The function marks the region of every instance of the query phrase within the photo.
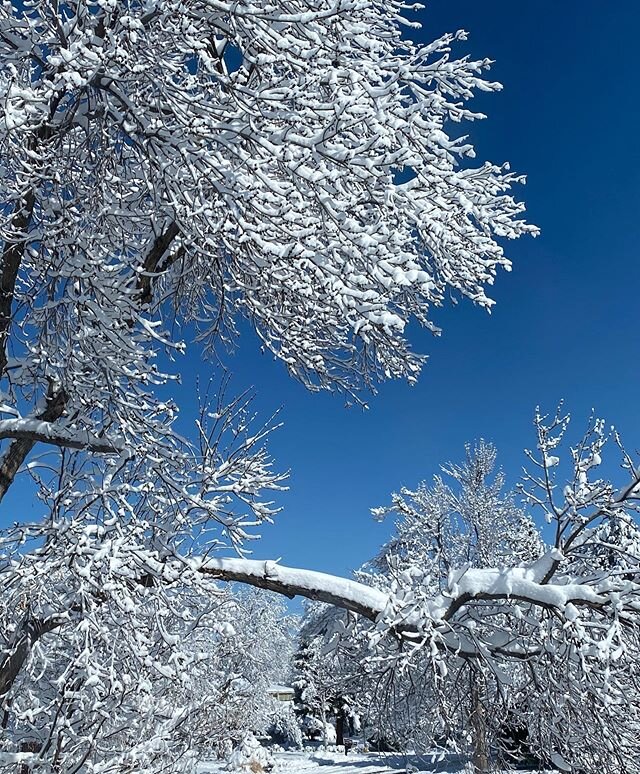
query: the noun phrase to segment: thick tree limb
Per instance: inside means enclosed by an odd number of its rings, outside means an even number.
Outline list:
[[[236,581],[268,590],[290,597],[301,596],[333,605],[354,612],[374,622],[385,609],[389,596],[383,592],[352,580],[314,571],[285,567],[272,561],[264,561],[230,558],[205,560],[196,568],[201,572],[224,581]]]
[[[179,235],[179,229],[176,223],[174,222],[168,226],[166,230],[155,239],[151,248],[145,258],[145,260],[138,278],[138,298],[140,305],[144,307],[150,303],[152,299],[153,289],[153,278],[160,272],[168,267],[170,263],[161,264],[162,259],[173,241]]]
[[[449,582],[450,589],[446,594],[435,596],[430,606],[433,617],[451,620],[460,608],[472,601],[501,601],[518,600],[536,606],[562,612],[568,604],[598,608],[604,607],[607,600],[591,585],[580,583],[549,583],[540,581],[539,572],[550,562],[558,562],[559,551],[553,549],[534,563],[520,567],[500,568],[466,569]]]
[[[50,616],[44,619],[36,619],[28,612],[13,636],[9,645],[0,656],[0,702],[7,695],[27,658],[32,647],[43,635],[56,629],[67,619],[58,615]]]
[[[387,611],[399,619],[389,627],[410,638],[420,635],[421,624],[430,621],[437,626],[439,622],[447,622],[442,643],[462,658],[478,658],[478,653],[463,632],[456,633],[451,627],[453,617],[462,606],[477,601],[518,601],[552,610],[562,615],[569,605],[605,609],[608,599],[588,584],[574,583],[542,584],[535,579],[536,574],[544,571],[545,564],[558,560],[553,550],[533,564],[514,568],[466,570],[453,580],[449,593],[436,595],[421,608],[421,612],[402,618],[402,614],[395,615],[393,595],[355,581],[320,572],[283,566],[275,562],[232,558],[221,558],[196,560],[189,563],[193,570],[224,582],[240,582],[290,597],[300,596],[329,604],[356,613],[375,623]],[[0,699],[8,693],[32,646],[42,635],[59,627],[68,617],[58,615],[42,620],[33,619],[27,616],[14,636],[12,644],[0,656]],[[505,647],[505,643],[496,641],[494,651],[504,656],[522,660],[539,653]],[[150,586],[152,575],[145,575],[139,582]],[[492,649],[490,642],[484,648]]]
[[[50,422],[37,419],[18,419],[0,420],[0,440],[11,438],[17,440],[29,441],[33,443],[42,442],[61,447],[89,451],[97,453],[116,453],[123,450],[123,445],[108,439],[101,438],[85,430],[70,430],[66,428],[58,428]]]
[[[13,482],[19,469],[35,444],[35,438],[21,437],[13,441],[0,460],[0,502]],[[61,417],[64,412],[67,398],[64,390],[58,390],[49,394],[45,409],[35,419],[43,422],[52,423]]]
[[[11,224],[11,229],[18,237],[18,241],[5,243],[4,249],[2,253],[2,270],[0,276],[0,376],[4,374],[8,361],[7,346],[12,317],[12,307],[18,273],[26,245],[26,233],[33,214],[35,203],[35,191],[31,190],[26,196],[24,200],[17,205]]]
[[[591,585],[579,583],[567,583],[541,584],[537,577],[549,561],[556,561],[556,550],[529,565],[500,569],[468,569],[452,580],[447,593],[435,595],[422,606],[422,614],[414,613],[398,623],[400,627],[416,631],[421,622],[417,616],[421,614],[435,622],[450,621],[463,606],[475,601],[517,601],[562,613],[570,605],[602,609],[607,605],[607,597]],[[240,582],[279,593],[289,597],[300,596],[328,603],[357,613],[374,622],[386,609],[391,610],[392,597],[384,592],[354,581],[319,572],[282,566],[275,562],[230,558],[204,560],[196,566],[197,570],[221,580]]]
[[[0,277],[0,378],[4,375],[8,361],[8,340],[12,319],[12,309],[16,283],[19,271],[28,242],[28,233],[34,211],[36,200],[36,188],[31,188],[15,206],[10,228],[14,240],[6,239],[2,251]],[[45,123],[35,132],[27,143],[29,150],[35,151],[39,143],[49,140],[56,129],[49,123]],[[50,105],[49,118],[53,119],[64,93],[54,94]]]

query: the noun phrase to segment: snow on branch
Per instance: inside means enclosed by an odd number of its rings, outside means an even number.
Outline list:
[[[99,437],[83,429],[73,429],[57,426],[49,422],[36,419],[21,418],[0,420],[0,440],[9,439],[43,442],[61,447],[106,454],[120,453],[125,450],[124,443],[120,440]]]
[[[554,549],[531,565],[507,568],[464,569],[450,574],[449,587],[445,593],[434,595],[416,611],[396,619],[393,625],[399,629],[421,629],[426,619],[434,623],[450,621],[461,607],[474,601],[519,602],[555,610],[559,614],[564,614],[569,605],[578,606],[604,607],[609,600],[605,588],[600,589],[587,584],[562,581],[544,584],[538,581],[540,569],[559,559],[558,551]],[[219,580],[241,582],[291,597],[300,596],[334,605],[359,614],[375,622],[384,614],[390,613],[399,602],[392,595],[359,582],[319,572],[283,566],[274,561],[266,561],[230,558],[218,558],[196,562],[196,569]],[[629,584],[627,589],[635,594],[640,590],[639,584]]]
[[[589,585],[565,582],[542,584],[536,580],[535,573],[529,566],[500,569],[499,568],[465,569],[451,574],[449,592],[433,599],[432,614],[435,620],[439,617],[449,620],[462,605],[475,600],[509,601],[514,600],[563,612],[569,604],[602,607],[608,599]],[[558,561],[559,552],[552,550],[544,558]]]
[[[195,566],[199,571],[224,581],[235,581],[265,589],[290,597],[301,596],[314,600],[321,601],[359,614],[370,620],[374,621],[385,609],[388,599],[386,594],[359,582],[320,572],[283,566],[273,561],[266,561],[230,558],[206,559]]]

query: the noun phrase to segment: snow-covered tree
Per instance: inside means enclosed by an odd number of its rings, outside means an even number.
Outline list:
[[[79,765],[93,766],[104,772],[136,771],[141,767],[181,770],[193,766],[197,757],[240,742],[248,729],[264,734],[278,709],[268,690],[272,683],[282,679],[291,649],[290,622],[281,605],[264,593],[236,594],[221,590],[195,593],[193,584],[174,583],[154,589],[141,587],[137,598],[123,592],[106,573],[95,574],[103,582],[101,599],[38,641],[30,655],[29,668],[21,670],[12,691],[7,712],[3,743],[23,751],[36,751],[39,759],[31,765],[38,771],[71,771]],[[10,771],[16,757],[8,752],[4,757]]]
[[[392,496],[392,506],[372,509],[376,519],[391,515],[397,516],[394,534],[375,559],[355,576],[385,590],[400,585],[406,593],[415,582],[422,591],[429,586],[431,595],[446,592],[450,573],[465,568],[509,567],[537,559],[545,548],[533,521],[516,505],[513,493],[504,490],[504,474],[495,468],[497,452],[491,444],[481,441],[476,446],[466,445],[466,460],[461,465],[450,463],[442,467],[443,474],[435,477],[433,483],[422,482],[415,491],[406,489]],[[476,765],[479,769],[487,768],[490,730],[500,731],[500,718],[490,729],[487,714],[489,699],[484,678],[469,660],[449,661],[447,682],[431,670],[431,664],[419,663],[406,672],[386,668],[396,644],[377,659],[384,667],[378,680],[379,694],[371,702],[378,724],[402,746],[429,748],[439,739],[458,744],[466,735],[471,735]]]
[[[527,728],[527,746],[537,756],[564,771],[639,774],[637,746],[640,645],[638,612],[640,608],[639,530],[636,521],[640,498],[640,465],[623,448],[618,437],[600,420],[592,420],[584,437],[564,455],[564,441],[569,419],[559,413],[551,418],[536,413],[537,447],[524,479],[523,494],[532,508],[540,509],[553,528],[552,544],[537,558],[505,563],[500,541],[496,547],[503,558],[493,566],[474,567],[466,561],[445,567],[434,576],[433,563],[409,562],[390,582],[365,583],[246,560],[212,560],[202,568],[220,577],[231,577],[285,593],[299,593],[352,610],[374,623],[367,634],[376,669],[386,677],[391,691],[399,678],[430,683],[433,693],[423,692],[433,711],[424,735],[433,737],[439,728],[445,737],[451,736],[460,707],[471,704],[502,718],[511,728]],[[623,480],[617,483],[602,475],[604,446],[614,438],[622,456]],[[453,681],[462,663],[475,678],[465,684]],[[532,545],[528,538],[523,546],[527,555]],[[516,509],[514,524],[523,516]],[[474,730],[477,718],[468,716]],[[477,721],[486,727],[486,716]]]
[[[444,476],[436,476],[432,484],[422,483],[416,491],[405,490],[393,497],[392,506],[372,510],[377,518],[393,515],[398,517],[394,534],[375,559],[355,574],[356,579],[390,594],[394,586],[402,586],[406,593],[416,576],[421,589],[428,585],[432,595],[446,591],[449,572],[454,568],[512,566],[539,558],[544,548],[534,523],[515,503],[513,493],[504,491],[504,474],[495,470],[496,449],[482,440],[476,447],[466,447],[466,460],[460,465],[450,464],[442,467]],[[435,743],[464,744],[465,736],[472,735],[477,758],[487,754],[490,732],[500,730],[502,717],[494,729],[488,728],[487,711],[479,702],[490,703],[478,690],[485,682],[467,659],[449,659],[447,682],[433,671],[431,659],[416,659],[408,669],[396,669],[405,645],[396,639],[386,638],[379,643],[373,656],[368,642],[373,633],[369,622],[346,626],[339,614],[326,612],[321,626],[314,626],[324,636],[316,648],[331,665],[329,669],[334,690],[352,694],[371,740],[398,749],[432,749]]]
[[[375,518],[382,519],[389,515],[397,516],[394,535],[371,565],[373,570],[380,570],[389,575],[419,566],[433,578],[434,588],[441,589],[451,568],[467,565],[475,567],[490,567],[534,560],[543,552],[543,544],[533,521],[516,505],[513,493],[504,491],[505,482],[504,473],[495,470],[497,453],[494,446],[482,440],[476,446],[466,445],[466,460],[460,465],[450,463],[442,467],[443,475],[436,476],[432,484],[423,481],[414,492],[406,488],[392,497],[392,505],[371,510]]]
[[[191,746],[200,752],[214,750],[220,754],[230,745],[238,745],[248,731],[262,735],[271,727],[275,719],[281,721],[281,708],[270,694],[271,687],[284,681],[289,675],[293,645],[293,622],[280,598],[256,590],[240,591],[234,589],[234,593],[223,594],[209,625],[195,627],[189,646],[198,667],[186,670],[177,703],[193,706],[189,722]]]
[[[118,765],[112,722],[128,727],[136,749],[126,750],[128,742],[123,742],[123,755],[139,756],[151,749],[159,761],[164,755],[158,746],[139,751],[145,739],[169,739],[175,732],[174,721],[184,727],[186,718],[157,710],[153,700],[141,703],[149,684],[159,691],[158,702],[194,659],[181,650],[182,632],[196,626],[220,594],[214,583],[189,567],[189,553],[196,545],[199,551],[213,548],[224,533],[208,539],[212,523],[228,523],[227,535],[236,543],[244,524],[270,517],[271,507],[256,497],[261,482],[278,487],[281,477],[269,470],[270,463],[263,446],[264,430],[250,434],[241,428],[251,417],[246,401],[235,401],[200,423],[203,454],[193,458],[204,474],[200,483],[187,468],[172,471],[160,465],[161,458],[119,458],[108,465],[90,455],[62,453],[56,480],[41,479],[40,494],[46,508],[46,517],[37,524],[19,524],[5,531],[0,541],[1,603],[3,638],[0,659],[0,698],[12,733],[3,738],[6,751],[41,741],[38,751],[42,768],[55,763],[60,771],[71,770],[89,749]],[[62,713],[67,672],[72,686],[71,694],[78,711],[75,750],[61,743],[55,755],[49,739],[59,732],[66,736],[69,723]],[[171,499],[163,483],[168,474],[170,487],[185,488],[186,501]],[[103,732],[109,736],[111,752],[95,742]],[[86,706],[79,702],[79,683],[92,688],[85,697]],[[133,719],[138,711],[148,730],[144,733]],[[20,719],[38,717],[34,729],[24,725]],[[248,509],[234,517],[234,501]],[[128,705],[119,691],[126,689]],[[167,620],[178,620],[168,629]],[[170,745],[176,755],[181,747]]]
[[[432,312],[451,291],[489,308],[488,289],[499,267],[510,266],[499,240],[531,232],[509,190],[518,179],[504,166],[476,163],[472,146],[452,125],[481,117],[465,105],[475,92],[499,88],[482,76],[490,61],[454,57],[451,49],[465,34],[445,35],[429,45],[412,43],[403,32],[405,4],[290,0],[275,6],[195,0],[71,0],[62,4],[35,0],[0,6],[0,500],[23,471],[31,476],[44,518],[33,525],[14,515],[0,542],[1,593],[0,698],[6,723],[27,746],[21,751],[3,734],[0,764],[12,768],[20,755],[39,771],[72,772],[92,757],[106,766],[153,769],[188,718],[162,704],[190,657],[180,649],[181,631],[199,620],[189,602],[219,595],[212,553],[223,547],[237,549],[275,514],[271,495],[284,484],[264,445],[274,422],[256,426],[247,400],[203,401],[203,415],[192,435],[177,430],[180,401],[193,399],[176,388],[183,354],[233,337],[239,314],[249,318],[266,348],[309,388],[353,392],[389,377],[416,378],[423,359],[411,352],[403,331],[411,317],[435,332]],[[191,766],[178,744],[165,768]],[[20,738],[22,718],[33,725],[33,739]],[[167,682],[148,690],[158,672]]]
[[[162,321],[175,312],[218,332],[237,308],[252,319],[266,346],[309,385],[351,387],[379,376],[416,376],[421,359],[410,354],[402,332],[410,314],[433,329],[430,311],[451,289],[488,308],[486,289],[498,267],[510,265],[494,237],[512,238],[534,230],[519,219],[522,209],[507,193],[517,178],[504,167],[466,162],[475,155],[466,138],[449,134],[452,123],[482,118],[463,104],[477,91],[500,88],[481,76],[490,61],[451,57],[451,46],[466,35],[449,34],[427,45],[413,43],[402,33],[404,4],[290,0],[276,7],[245,4],[212,5],[204,0],[111,3],[74,0],[59,8],[38,0],[27,8],[5,4],[2,11],[1,145],[4,255],[1,371],[10,375],[13,391],[44,396],[50,380],[66,411],[56,426],[58,440],[99,425],[113,444],[123,432],[124,395],[162,378],[149,360],[150,351],[171,337]],[[83,395],[104,397],[101,417],[82,410],[71,425],[67,420]]]
[[[343,745],[345,737],[358,722],[358,710],[355,692],[360,672],[354,661],[355,649],[353,636],[355,617],[342,610],[324,604],[312,603],[307,606],[298,637],[298,647],[293,661],[294,669],[293,684],[296,690],[296,709],[303,731],[313,738],[318,738],[325,743]]]
[[[300,726],[308,737],[324,737],[323,725],[326,721],[327,704],[326,699],[326,687],[323,680],[324,674],[322,668],[325,662],[322,656],[322,644],[319,638],[301,637],[293,659],[293,677],[292,684],[295,690],[295,709],[300,721]]]

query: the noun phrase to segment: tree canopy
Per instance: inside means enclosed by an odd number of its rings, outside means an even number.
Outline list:
[[[601,725],[591,763],[608,772],[613,716],[630,744],[627,660],[637,654],[636,573],[618,562],[632,532],[640,472],[629,455],[622,456],[629,481],[620,488],[594,477],[607,433],[597,422],[573,454],[573,476],[559,502],[552,478],[566,420],[537,418],[538,450],[526,495],[556,526],[550,550],[487,537],[488,509],[506,530],[527,520],[519,509],[485,488],[479,525],[476,501],[455,502],[465,538],[450,552],[439,551],[432,533],[421,557],[441,566],[430,581],[413,560],[393,582],[380,586],[244,559],[242,545],[276,514],[271,495],[286,484],[265,447],[277,420],[257,424],[248,396],[203,395],[200,419],[190,435],[176,430],[182,395],[176,385],[183,355],[230,340],[241,315],[249,319],[266,347],[307,387],[356,393],[388,378],[416,379],[424,358],[411,351],[405,329],[412,320],[437,333],[432,311],[451,293],[490,309],[489,288],[499,268],[510,268],[503,241],[534,233],[510,189],[522,179],[503,165],[476,162],[471,142],[454,125],[483,117],[466,105],[475,92],[500,88],[484,76],[491,62],[456,55],[463,31],[421,45],[411,41],[411,8],[395,0],[290,0],[277,4],[212,0],[34,1],[0,7],[0,382],[0,500],[21,471],[31,474],[45,517],[34,525],[18,519],[0,535],[0,699],[3,713],[0,769],[24,761],[43,774],[82,771],[189,770],[188,742],[170,748],[195,712],[185,673],[199,664],[199,636],[220,654],[230,633],[228,616],[216,609],[222,579],[336,603],[372,620],[371,645],[394,638],[404,644],[398,666],[426,653],[435,675],[445,675],[449,661],[471,663],[500,693],[503,674],[545,674],[539,707],[567,688],[567,713]],[[394,509],[415,514],[434,504],[428,489],[395,498]],[[572,762],[572,740],[549,726],[546,740],[560,760]],[[212,686],[221,693],[236,680],[214,662]],[[437,500],[452,507],[452,491],[441,488]],[[450,469],[461,482],[470,471]]]

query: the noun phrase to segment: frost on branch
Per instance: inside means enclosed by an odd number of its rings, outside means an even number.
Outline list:
[[[499,241],[536,231],[522,220],[523,207],[510,196],[516,178],[504,167],[473,162],[473,148],[450,127],[480,117],[464,106],[477,90],[499,88],[482,77],[490,62],[456,58],[452,51],[462,32],[419,46],[401,37],[403,3],[286,0],[276,6],[198,0],[33,2],[0,6],[0,500],[23,469],[31,473],[45,517],[38,524],[18,524],[1,537],[2,619],[0,677],[3,723],[12,728],[3,755],[33,754],[44,771],[77,771],[94,763],[102,773],[182,764],[163,762],[187,725],[180,703],[167,699],[192,656],[180,648],[181,637],[198,616],[181,617],[186,597],[208,598],[216,587],[191,557],[194,549],[206,556],[223,545],[237,549],[275,514],[270,495],[284,484],[264,447],[269,426],[256,430],[245,398],[205,410],[194,435],[185,437],[177,430],[181,395],[175,366],[195,340],[232,339],[238,314],[250,318],[265,345],[308,387],[353,391],[389,377],[416,378],[422,358],[411,353],[403,332],[411,317],[435,331],[432,312],[449,291],[489,308],[487,290],[500,266],[510,266]],[[39,742],[38,755],[11,746]]]
[[[11,379],[16,387],[53,376],[80,398],[101,396],[102,411],[115,421],[111,405],[145,375],[144,385],[163,379],[149,359],[150,351],[170,337],[161,320],[172,309],[214,331],[239,309],[253,321],[264,343],[308,386],[352,389],[381,377],[416,378],[421,358],[410,354],[403,332],[410,317],[435,330],[430,310],[451,290],[489,308],[487,289],[499,266],[510,266],[497,240],[536,231],[525,223],[509,189],[518,179],[504,167],[474,162],[473,148],[457,129],[457,123],[482,118],[464,105],[476,91],[500,88],[482,77],[490,61],[455,57],[451,50],[465,34],[446,35],[428,45],[412,43],[400,34],[405,4],[290,0],[265,9],[248,3],[174,2],[112,4],[74,0],[58,18],[48,3],[35,0],[27,11],[5,4],[0,15],[2,199],[5,204],[0,224],[5,253],[4,310],[0,310],[0,342],[8,340],[11,301],[20,306],[19,362],[12,364]]]
[[[442,742],[471,751],[477,772],[486,770],[489,750],[498,748],[511,763],[524,752],[546,765],[562,764],[588,772],[637,774],[638,662],[640,655],[640,531],[634,518],[638,505],[640,471],[637,462],[623,450],[619,438],[594,419],[583,438],[566,455],[562,442],[569,418],[536,416],[538,449],[523,480],[529,503],[552,513],[558,522],[554,544],[545,547],[528,513],[516,506],[513,495],[503,491],[503,476],[493,474],[495,451],[488,443],[468,448],[465,463],[443,467],[446,476],[395,497],[391,509],[377,509],[377,515],[391,510],[398,518],[395,536],[352,582],[269,562],[218,559],[197,567],[200,571],[330,603],[360,614],[359,622],[322,611],[312,635],[326,634],[326,647],[339,648],[331,690],[367,708],[368,721],[384,731],[385,738],[427,750]],[[610,434],[620,449],[626,481],[617,486],[598,472]],[[569,474],[569,483],[562,490],[554,477]],[[514,752],[513,737],[521,739]]]
[[[588,772],[637,772],[638,662],[640,655],[640,533],[636,520],[640,490],[640,467],[623,448],[618,435],[595,418],[575,447],[564,450],[569,416],[544,417],[538,412],[535,419],[538,447],[524,476],[523,493],[532,508],[542,508],[554,528],[552,545],[546,547],[522,526],[534,523],[500,490],[501,478],[487,479],[496,455],[482,443],[462,465],[443,468],[453,479],[453,485],[438,476],[433,484],[395,497],[391,509],[399,518],[394,538],[358,578],[389,594],[387,606],[373,624],[362,623],[356,660],[368,664],[369,680],[379,687],[372,704],[391,713],[381,718],[401,735],[409,729],[413,741],[428,746],[448,735],[458,746],[471,733],[475,770],[482,770],[489,746],[513,753],[505,742],[508,730],[527,740],[524,751],[551,765],[563,764]],[[622,456],[623,481],[615,486],[601,471],[607,443],[613,440]]]

